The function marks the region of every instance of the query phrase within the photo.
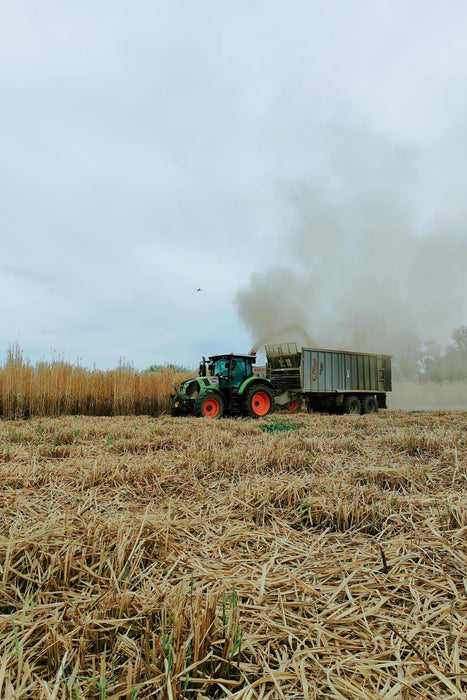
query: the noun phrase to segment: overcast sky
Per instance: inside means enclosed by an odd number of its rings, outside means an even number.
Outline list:
[[[284,303],[281,286],[273,281],[286,277],[301,302],[301,319],[310,335],[331,346],[337,326],[322,323],[326,307],[336,308],[347,289],[341,285],[347,263],[367,291],[400,278],[396,311],[418,297],[412,317],[414,333],[448,343],[451,329],[467,321],[467,195],[467,4],[461,0],[448,2],[393,0],[187,2],[66,0],[0,2],[0,351],[5,358],[7,346],[17,340],[32,362],[57,354],[88,366],[115,367],[123,356],[138,369],[169,360],[195,367],[201,354],[249,350],[260,315],[260,335],[273,308]],[[420,255],[419,239],[429,242],[429,263],[418,271],[416,287],[407,283]],[[345,242],[346,254],[333,262],[333,242]],[[245,300],[256,298],[260,306],[251,317],[244,311]],[[322,309],[316,317],[302,309],[310,302]],[[386,260],[383,276],[376,275],[372,266]],[[370,234],[371,204],[378,209]],[[305,279],[314,270],[314,286]],[[290,316],[287,305],[280,319]]]

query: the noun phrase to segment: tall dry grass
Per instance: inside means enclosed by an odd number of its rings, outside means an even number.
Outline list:
[[[0,415],[5,419],[16,419],[37,416],[56,416],[69,414],[92,415],[158,415],[169,410],[169,395],[173,390],[172,383],[178,383],[189,375],[182,375],[169,369],[153,372],[137,372],[131,366],[121,363],[117,369],[105,371],[88,369],[60,360],[38,362],[34,366],[26,359],[17,344],[9,349],[5,364],[0,369]]]

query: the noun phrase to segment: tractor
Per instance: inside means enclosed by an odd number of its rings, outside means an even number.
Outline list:
[[[171,395],[171,416],[195,415],[201,417],[220,418],[223,414],[247,416],[253,418],[261,418],[273,412],[275,408],[274,394],[270,380],[255,373],[253,366],[256,361],[256,354],[232,354],[213,355],[206,360],[204,356],[199,367],[199,376],[182,382],[178,390],[174,384],[176,393]]]

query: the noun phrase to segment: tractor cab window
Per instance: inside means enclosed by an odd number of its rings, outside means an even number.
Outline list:
[[[228,373],[228,360],[224,359],[220,359],[211,364],[210,370],[211,376],[222,376],[227,377]]]
[[[231,385],[239,387],[244,380],[251,375],[251,363],[242,358],[232,358],[230,366]]]
[[[236,386],[239,387],[246,378],[252,376],[252,371],[251,362],[243,358],[233,358],[226,358],[218,359],[210,364],[209,368],[211,376],[216,376],[225,380],[232,386]]]

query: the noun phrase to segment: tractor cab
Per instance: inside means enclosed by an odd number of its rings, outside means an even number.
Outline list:
[[[224,355],[219,355],[208,357],[208,368],[210,377],[218,377],[220,388],[228,388],[234,391],[239,388],[244,381],[253,375],[252,365],[256,360],[255,355],[241,355],[228,354]]]

